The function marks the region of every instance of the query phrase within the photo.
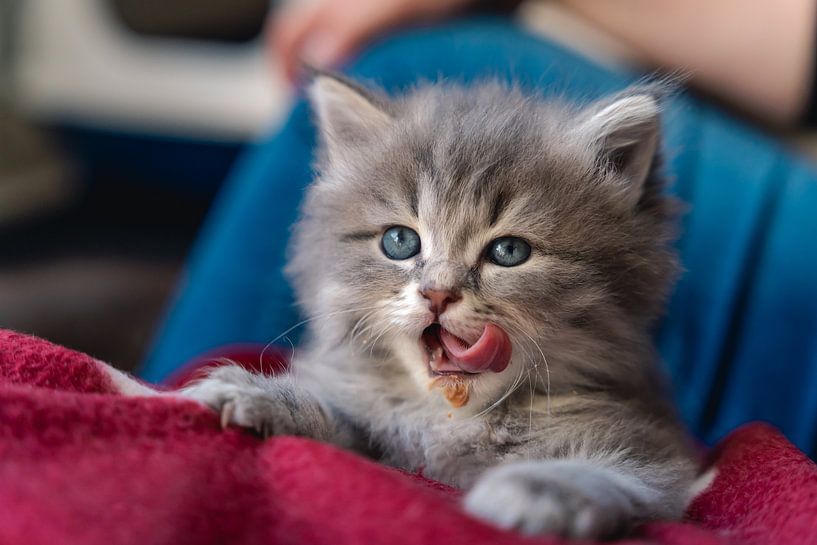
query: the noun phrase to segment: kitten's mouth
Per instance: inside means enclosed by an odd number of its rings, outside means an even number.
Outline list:
[[[512,353],[512,347],[510,339],[503,329],[494,324],[486,324],[480,337],[471,345],[442,327],[438,322],[426,328],[423,332],[421,338],[421,343],[426,352],[429,371],[432,376],[451,375],[474,375],[490,371],[498,373],[504,370],[509,364]]]

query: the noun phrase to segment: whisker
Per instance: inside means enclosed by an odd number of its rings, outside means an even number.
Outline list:
[[[521,367],[519,373],[507,390],[500,398],[489,406],[473,416],[474,419],[485,415],[497,407],[511,395],[515,392],[522,383],[522,377],[524,374],[525,368]]]
[[[365,310],[377,309],[379,305],[357,308],[331,312],[308,318],[297,323],[289,328],[267,343],[262,350],[259,356],[259,368],[263,368],[263,358],[267,350],[276,342],[297,328],[316,320],[347,313],[358,312]]]
[[[365,313],[361,318],[357,320],[354,326],[351,330],[349,334],[350,341],[354,342],[359,334],[358,330],[361,326],[366,324],[369,318],[373,316],[377,309]]]
[[[295,356],[295,349],[294,344],[291,340],[290,338],[285,336],[284,339],[285,340],[289,343],[291,347],[291,351],[290,355],[289,362],[293,361]]]
[[[546,379],[546,411],[548,416],[551,416],[551,381],[549,365],[544,352],[541,347],[530,334],[520,327],[519,331],[526,335],[531,342],[537,349],[541,355],[545,367]],[[534,366],[537,370],[537,376],[538,374],[538,367]]]
[[[517,390],[523,383],[523,379],[526,369],[525,365],[523,364],[518,375],[515,378],[507,390],[500,398],[485,409],[473,416],[475,417],[481,417],[497,407]],[[524,361],[533,361],[534,359],[526,344],[519,344],[518,346],[524,351],[525,355]],[[508,324],[508,327],[512,332],[519,329]]]
[[[529,419],[528,449],[527,456],[530,460],[530,450],[532,434],[532,428],[534,397],[534,385],[530,375],[530,369],[527,374],[527,377],[530,389]]]
[[[381,331],[370,344],[370,352],[369,356],[373,358],[373,351],[378,341],[388,332],[395,328],[390,322],[386,327],[386,328]]]

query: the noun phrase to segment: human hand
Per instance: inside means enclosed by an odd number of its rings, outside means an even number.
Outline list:
[[[327,70],[347,58],[369,40],[393,28],[410,23],[425,22],[443,19],[468,5],[474,0],[321,0],[305,1],[296,0],[278,9],[273,15],[270,38],[271,47],[286,77],[291,81],[295,80],[301,61],[318,68]]]

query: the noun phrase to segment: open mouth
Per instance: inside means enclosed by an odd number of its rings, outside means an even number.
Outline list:
[[[510,362],[512,351],[511,341],[505,331],[495,324],[486,324],[480,337],[472,345],[442,327],[438,322],[426,328],[421,335],[421,343],[427,355],[427,363],[431,376],[448,375],[474,375],[486,372],[502,372]]]

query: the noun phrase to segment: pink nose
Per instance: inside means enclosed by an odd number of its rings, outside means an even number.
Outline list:
[[[429,301],[431,311],[438,315],[443,313],[448,305],[462,299],[459,294],[447,290],[431,289],[420,290],[422,296]]]

